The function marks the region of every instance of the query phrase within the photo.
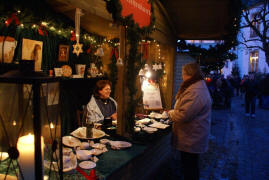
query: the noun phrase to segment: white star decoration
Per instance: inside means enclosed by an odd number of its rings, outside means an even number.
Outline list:
[[[157,71],[159,69],[159,65],[157,64],[153,64],[153,68],[151,68],[155,71]]]
[[[74,45],[73,46],[73,53],[75,53],[78,57],[79,55],[79,54],[83,52],[82,48],[83,44],[79,44],[78,42]]]

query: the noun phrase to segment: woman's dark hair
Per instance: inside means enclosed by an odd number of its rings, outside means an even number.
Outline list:
[[[184,65],[182,69],[182,74],[184,70],[184,74],[185,73],[189,76],[191,76],[191,78],[183,82],[180,87],[177,93],[176,98],[177,100],[183,92],[190,86],[196,82],[201,81],[199,80],[204,80],[199,64],[195,63],[190,63],[185,65]]]
[[[108,80],[101,80],[97,81],[94,91],[94,96],[96,97],[100,97],[99,91],[103,89],[106,85],[110,85],[108,86],[112,87],[112,83]]]

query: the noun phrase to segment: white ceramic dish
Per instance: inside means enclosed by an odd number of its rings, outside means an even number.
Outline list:
[[[71,148],[67,148],[63,147],[62,152],[63,156],[70,156],[70,154],[72,151],[72,149]],[[55,153],[53,153],[53,158],[56,159],[60,157],[59,154],[59,149],[56,149]],[[56,156],[57,154],[57,158]]]
[[[97,139],[102,137],[106,135],[105,132],[94,128],[92,129],[93,133],[93,137],[91,138],[87,138],[86,135],[86,127],[81,127],[77,129],[70,134],[80,139]]]
[[[156,122],[150,125],[149,126],[153,128],[164,129],[165,129],[170,126],[162,123]]]
[[[81,145],[81,141],[78,139],[71,136],[66,136],[62,137],[62,142],[65,146],[72,147],[76,147]]]
[[[90,150],[89,150],[91,154],[97,156],[103,153],[103,150],[97,149],[92,149]]]
[[[111,141],[109,142],[111,146],[119,149],[127,148],[132,146],[132,144],[128,142],[124,141]]]
[[[158,129],[157,128],[149,127],[145,127],[142,129],[148,133],[153,133],[157,131]]]
[[[147,118],[146,118],[136,121],[136,124],[147,124],[151,122],[151,119]]]
[[[76,168],[77,166],[77,159],[74,153],[73,154],[72,152],[68,158],[64,158],[63,156],[63,172],[67,172],[72,170]],[[59,166],[60,164],[54,161],[52,162],[45,160],[44,161],[44,167],[48,169],[49,169],[51,165],[51,170],[56,171],[60,170],[59,169]]]
[[[101,139],[100,142],[102,144],[106,144],[110,142],[110,140],[108,139]]]
[[[90,146],[91,145],[87,142],[82,142],[80,148],[81,149],[88,149]]]
[[[102,149],[106,147],[106,145],[104,144],[98,143],[94,143],[96,144],[92,144],[91,147],[97,149]]]
[[[92,154],[93,153],[89,150],[77,150],[76,153],[77,159],[82,160],[89,160],[91,158]]]
[[[80,163],[79,162],[79,166],[84,169],[91,169],[96,167],[96,163],[91,161],[84,161]]]

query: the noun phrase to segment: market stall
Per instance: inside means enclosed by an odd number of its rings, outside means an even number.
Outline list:
[[[5,14],[1,16],[0,31],[2,52],[1,57],[1,74],[4,85],[0,85],[1,98],[10,106],[7,113],[6,104],[0,104],[2,128],[0,132],[1,145],[0,150],[0,177],[13,176],[13,178],[30,177],[28,172],[32,175],[31,179],[40,179],[44,176],[50,179],[57,179],[77,177],[83,179],[96,176],[102,179],[123,178],[123,174],[129,173],[130,178],[146,176],[142,169],[150,164],[148,175],[153,172],[167,155],[166,148],[169,143],[170,126],[167,115],[163,110],[171,106],[171,97],[162,91],[171,91],[172,82],[167,80],[172,74],[172,66],[169,62],[173,60],[173,46],[166,43],[161,32],[151,33],[154,28],[151,14],[153,7],[152,3],[145,6],[149,22],[143,25],[150,27],[142,29],[138,24],[133,26],[130,20],[125,24],[120,21],[116,24],[107,10],[115,16],[115,10],[120,13],[118,7],[110,6],[109,2],[96,2],[96,12],[106,12],[99,16],[90,13],[93,9],[87,9],[78,3],[76,7],[70,5],[72,14],[68,15],[73,21],[56,13],[48,7],[43,10],[48,5],[42,1],[33,3],[27,2],[19,9],[12,5],[13,1],[8,4],[1,4],[1,8],[5,10]],[[106,129],[101,130],[97,127],[90,129],[93,133],[92,137],[88,137],[85,122],[76,112],[82,110],[82,106],[88,103],[96,82],[101,79],[108,79],[112,82],[111,93],[118,103],[118,118],[117,123]],[[162,73],[154,81],[158,82],[161,107],[157,112],[151,112],[152,108],[145,108],[137,96],[142,93],[139,70],[144,68],[145,61],[157,74]],[[35,137],[38,143],[32,143],[31,155],[39,158],[26,166],[27,160],[21,161],[19,160],[23,153],[19,150],[18,140],[29,132]],[[86,15],[99,18],[95,25],[95,32],[90,32],[84,22],[88,21]],[[13,83],[14,94],[13,96],[5,81]],[[14,142],[10,143],[6,136],[16,134]],[[9,103],[5,98],[14,96],[14,101]],[[16,76],[9,76],[10,70],[14,70]],[[156,12],[161,13],[159,7],[154,3]],[[55,81],[57,85],[48,85],[51,81]],[[135,169],[140,169],[140,173],[135,173]],[[2,143],[9,146],[2,147]],[[56,11],[60,6],[55,6]],[[104,29],[104,24],[109,27]],[[15,128],[20,133],[15,133]],[[23,166],[27,167],[26,173]],[[37,13],[36,9],[41,9]]]

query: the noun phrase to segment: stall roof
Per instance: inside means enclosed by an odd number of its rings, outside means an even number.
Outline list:
[[[201,39],[199,40],[208,39],[222,39],[225,34],[227,34],[225,27],[230,24],[229,19],[229,0],[160,0],[171,26],[174,30],[176,37],[180,39]],[[108,36],[112,37],[117,35],[117,28],[110,23],[108,23],[112,21],[111,14],[110,16],[102,6],[105,7],[105,1],[101,0],[47,0],[52,6],[56,10],[68,16],[72,19],[74,19],[75,8],[78,7],[84,10],[85,14],[81,19],[81,26],[85,29],[91,32],[101,33],[101,35]],[[100,21],[100,17],[104,19],[103,21]]]
[[[229,8],[228,8],[230,0],[161,0],[161,2],[167,11],[169,17],[174,25],[177,37],[180,39],[186,39],[193,40],[197,39],[201,40],[206,39],[222,39],[225,34],[227,34],[225,27],[230,23],[229,20]]]

